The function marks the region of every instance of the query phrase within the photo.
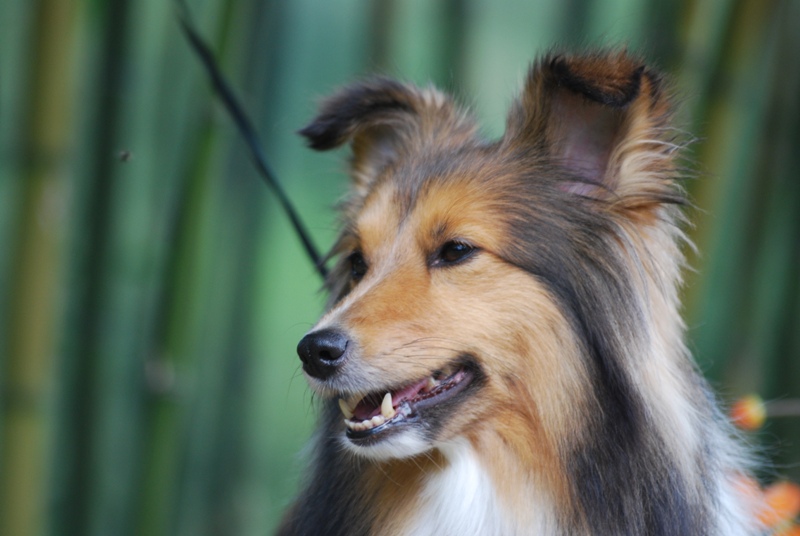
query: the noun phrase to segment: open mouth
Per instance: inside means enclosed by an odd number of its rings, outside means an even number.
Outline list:
[[[339,399],[339,406],[345,418],[347,437],[357,443],[372,443],[399,426],[416,420],[420,410],[431,408],[451,399],[464,390],[475,379],[475,373],[471,367],[463,364],[455,364],[444,368],[421,380],[386,391],[352,396],[347,399]]]

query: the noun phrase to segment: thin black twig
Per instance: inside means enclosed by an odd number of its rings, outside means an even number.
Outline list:
[[[233,120],[248,147],[255,166],[264,181],[277,197],[280,204],[294,228],[315,268],[323,279],[327,276],[327,269],[303,222],[300,218],[269,165],[261,148],[261,143],[255,130],[219,68],[210,49],[194,28],[189,12],[184,0],[177,0],[178,8],[178,18],[185,36],[205,67],[213,88]]]

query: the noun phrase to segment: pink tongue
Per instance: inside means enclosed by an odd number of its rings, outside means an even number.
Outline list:
[[[353,411],[355,419],[362,420],[369,419],[381,413],[380,406],[385,392],[379,395],[371,394],[365,397],[357,406]],[[404,387],[397,391],[392,393],[392,402],[395,409],[403,402],[414,398],[427,384],[428,380],[426,378],[414,384]]]

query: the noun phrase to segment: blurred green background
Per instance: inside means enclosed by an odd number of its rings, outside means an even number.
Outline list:
[[[274,200],[255,173],[241,139],[210,91],[203,71],[179,32],[173,4],[166,0],[4,0],[0,22],[0,453],[0,534],[7,536],[71,535],[269,535],[295,487],[304,458],[301,451],[314,422],[314,407],[293,348],[321,311],[320,283]],[[352,78],[376,71],[449,89],[474,109],[491,137],[501,134],[506,109],[532,57],[550,47],[626,43],[671,74],[682,107],[681,124],[698,137],[687,163],[700,173],[688,184],[696,206],[690,232],[702,253],[689,255],[697,272],[687,274],[686,313],[691,344],[702,367],[726,401],[752,390],[771,400],[800,395],[800,2],[760,0],[506,0],[293,0],[189,0],[189,6],[262,135],[268,158],[322,247],[331,245],[337,221],[331,208],[346,190],[345,153],[312,154],[294,132],[312,117],[317,100]],[[768,446],[778,474],[800,478],[800,421],[788,418],[772,420],[756,441]]]

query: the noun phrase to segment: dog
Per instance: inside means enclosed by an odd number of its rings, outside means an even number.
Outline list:
[[[626,50],[604,50],[575,55],[550,53],[533,64],[510,111],[502,139],[485,140],[469,113],[436,88],[421,88],[380,77],[354,83],[322,102],[318,115],[300,132],[315,151],[351,144],[352,193],[342,204],[343,226],[329,257],[337,259],[326,284],[331,297],[326,313],[297,346],[304,374],[322,405],[308,480],[277,531],[282,535],[739,535],[760,534],[751,503],[739,484],[749,460],[688,352],[679,308],[685,199],[679,161],[682,138],[672,126],[671,94],[661,75]]]

